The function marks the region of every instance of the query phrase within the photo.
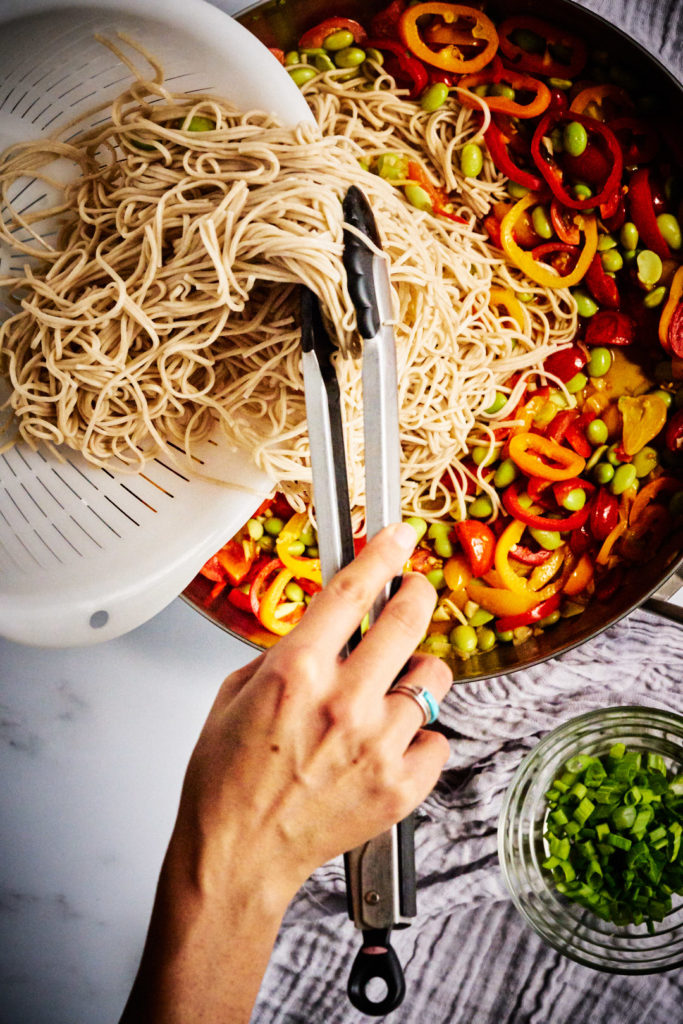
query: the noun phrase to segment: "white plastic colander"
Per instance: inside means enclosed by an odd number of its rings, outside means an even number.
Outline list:
[[[226,482],[222,485],[180,472],[168,460],[156,459],[142,475],[113,475],[64,448],[64,462],[21,444],[0,456],[0,634],[15,641],[44,646],[82,645],[116,637],[149,619],[178,595],[206,560],[248,518],[272,486],[245,453],[227,452],[218,435],[200,449],[201,472]],[[230,17],[201,0],[116,0],[65,4],[46,0],[0,0],[0,149],[13,142],[45,136],[101,102],[114,98],[131,78],[129,72],[94,37],[96,32],[110,37],[121,30],[145,45],[162,60],[170,86],[179,91],[216,91],[242,109],[264,109],[290,125],[311,116],[306,104],[288,75],[262,44]],[[15,184],[12,197],[18,210],[37,210],[48,198],[43,183],[28,178]],[[21,269],[22,259],[0,249],[0,273]]]

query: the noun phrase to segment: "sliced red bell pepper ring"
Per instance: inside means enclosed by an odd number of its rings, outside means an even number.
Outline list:
[[[590,347],[611,345],[622,346],[630,345],[635,339],[636,333],[636,326],[634,321],[624,313],[616,311],[600,311],[591,318],[585,332],[585,344]]]
[[[623,165],[623,156],[617,139],[608,127],[595,119],[567,111],[556,111],[550,110],[543,115],[536,128],[531,143],[531,154],[533,161],[555,196],[563,205],[572,209],[585,210],[606,203],[620,188]],[[544,139],[549,136],[554,128],[575,121],[580,123],[586,130],[590,138],[597,136],[607,151],[605,165],[608,169],[607,175],[596,195],[583,199],[577,198],[569,192],[565,186],[562,170],[557,163],[548,159],[543,151]]]
[[[370,35],[377,37],[384,37],[397,40],[399,39],[399,24],[400,18],[407,6],[407,0],[392,0],[392,2],[385,8],[377,12],[372,18],[370,25]]]
[[[495,535],[489,526],[476,520],[464,520],[455,524],[454,531],[465,555],[466,560],[473,577],[477,578],[482,576],[490,570],[493,564],[496,542]]]
[[[553,518],[540,515],[523,508],[519,500],[523,482],[519,480],[510,485],[502,492],[502,501],[507,512],[515,519],[529,527],[556,532],[570,532],[579,528],[588,520],[591,510],[591,503],[586,503],[583,508],[564,518]]]
[[[579,477],[570,480],[557,482],[552,485],[552,491],[558,505],[562,506],[564,501],[568,495],[577,490],[583,490],[586,495],[586,497],[595,490],[595,485]]]
[[[624,198],[623,186],[614,195],[607,203],[599,205],[600,217],[607,231],[612,232],[618,231],[624,223],[626,219],[626,208]]]
[[[659,138],[654,128],[639,118],[628,116],[610,120],[609,126],[617,138],[621,146],[626,166],[640,165],[651,162],[659,151]]]
[[[604,541],[619,523],[619,508],[620,504],[618,498],[610,493],[605,487],[599,487],[590,508],[589,527],[594,538],[599,541]]]
[[[562,276],[571,273],[574,269],[580,255],[580,246],[557,240],[542,243],[534,247],[530,252],[535,262],[549,264],[558,275]]]
[[[244,546],[239,540],[231,539],[216,553],[215,558],[225,571],[225,578],[234,586],[239,585],[246,577],[256,557],[256,551],[249,555]]]
[[[587,362],[587,355],[584,350],[577,345],[572,345],[553,354],[544,361],[543,368],[546,372],[551,373],[564,383],[570,380],[583,369]],[[562,414],[558,413],[553,422]],[[554,438],[560,441],[561,438]]]
[[[523,545],[517,544],[511,547],[509,556],[526,565],[536,565],[543,564],[552,555],[552,551],[541,548],[537,550],[533,550]]]
[[[232,588],[229,592],[227,596],[228,601],[235,607],[242,611],[253,612],[249,593],[246,593],[238,588]]]
[[[472,90],[477,86],[501,81],[510,86],[517,93],[531,94],[531,99],[525,103],[521,103],[514,99],[496,95],[489,95],[482,98],[490,110],[523,119],[539,116],[549,107],[551,95],[548,87],[542,81],[522,72],[503,68],[502,72],[484,70],[472,75],[464,76],[458,83],[458,92],[461,103],[466,107],[479,108],[481,104],[459,90]]]
[[[661,234],[657,221],[649,175],[649,169],[645,167],[640,167],[630,177],[628,194],[631,218],[638,230],[640,238],[646,247],[664,259],[671,259],[671,251],[668,244]]]
[[[561,599],[561,594],[557,592],[535,606],[530,611],[515,615],[503,616],[495,621],[497,633],[503,633],[538,622],[550,615],[560,607]]]
[[[574,246],[578,246],[580,242],[580,230],[574,219],[575,215],[574,211],[568,210],[554,197],[551,202],[550,209],[551,224],[559,239],[563,242]]]
[[[250,604],[253,614],[258,618],[262,596],[266,589],[266,583],[270,576],[283,569],[283,563],[277,558],[273,558],[265,563],[252,580],[249,593]]]
[[[510,140],[495,122],[492,120],[484,134],[484,138],[491,158],[497,170],[516,183],[534,192],[540,192],[544,186],[543,178],[533,171],[527,170],[517,165],[510,154]]]
[[[493,59],[498,47],[498,36],[494,24],[483,12],[467,6],[440,2],[433,3],[427,2],[407,8],[400,17],[399,32],[402,40],[415,56],[426,63],[450,72],[465,74],[480,70]],[[448,42],[438,50],[432,49],[425,40],[420,23],[426,18],[440,19],[448,30]],[[480,49],[470,57],[465,54],[462,47],[470,50],[481,45]],[[462,21],[466,27],[461,29]]]
[[[563,29],[531,16],[521,15],[511,17],[502,22],[498,28],[500,49],[504,55],[520,69],[533,74],[568,79],[575,79],[585,67],[587,56],[587,47],[581,38]],[[519,30],[532,33],[544,44],[541,52],[530,53],[517,44],[512,37]],[[561,61],[560,56],[566,55],[567,59]]]
[[[330,17],[309,29],[300,37],[298,45],[298,49],[319,49],[323,47],[325,39],[339,31],[345,30],[350,32],[353,36],[355,44],[362,46],[366,43],[367,33],[361,24],[355,20],[343,17]]]
[[[390,52],[396,60],[396,65],[395,69],[388,63],[384,66],[396,80],[399,87],[406,86],[409,90],[409,98],[416,99],[428,84],[429,80],[428,71],[420,61],[415,58],[401,41],[385,37],[374,37],[367,40],[367,46],[381,51]]]
[[[593,297],[599,305],[608,307],[610,309],[617,309],[620,305],[620,297],[618,288],[615,280],[607,274],[602,263],[600,254],[596,253],[586,272],[585,281],[587,287]]]
[[[669,295],[661,313],[658,328],[659,339],[662,346],[666,351],[679,357],[683,356],[683,267],[679,267],[675,274],[670,287]]]

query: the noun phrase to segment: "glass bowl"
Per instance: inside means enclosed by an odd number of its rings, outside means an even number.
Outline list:
[[[672,912],[655,925],[655,934],[649,934],[645,924],[620,926],[605,921],[555,891],[551,878],[540,866],[549,854],[543,836],[547,811],[546,792],[568,758],[584,753],[600,756],[607,753],[613,744],[621,742],[628,748],[658,753],[664,758],[668,771],[675,775],[683,772],[683,716],[654,708],[641,706],[621,706],[593,711],[571,719],[547,734],[522,762],[506,794],[498,826],[498,852],[504,879],[517,908],[539,935],[562,954],[585,966],[617,974],[647,974],[667,971],[683,966],[683,898],[674,895]]]

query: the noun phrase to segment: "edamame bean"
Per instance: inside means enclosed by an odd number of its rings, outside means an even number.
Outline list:
[[[513,101],[515,98],[515,90],[504,83],[495,83],[490,88],[489,95],[501,97]]]
[[[355,40],[352,32],[346,29],[341,29],[332,33],[324,39],[323,46],[330,51],[340,51],[352,46]]]
[[[410,517],[404,521],[411,526],[412,526],[416,533],[418,542],[423,538],[427,529],[427,524],[425,520],[420,517]]]
[[[674,401],[674,397],[671,392],[663,390],[657,390],[651,393],[662,401],[663,401],[667,409],[671,407]]]
[[[626,221],[622,226],[620,233],[620,241],[625,250],[635,250],[638,244],[639,238],[638,230],[635,223]]]
[[[583,508],[586,502],[586,493],[583,488],[577,487],[571,491],[563,498],[561,503],[564,508],[569,511],[578,511]]]
[[[483,98],[489,94],[489,86],[486,84],[481,84],[483,85],[476,86],[473,91],[478,96]]]
[[[289,67],[293,65],[299,64],[301,60],[300,54],[296,51],[289,51],[285,56],[284,61],[285,67]]]
[[[476,178],[480,173],[483,166],[483,156],[481,148],[475,143],[467,143],[462,149],[460,155],[460,167],[464,176]]]
[[[552,531],[534,528],[529,529],[530,534],[544,550],[555,550],[562,546],[564,542],[561,535],[558,531]]]
[[[314,57],[313,60],[314,65],[319,72],[325,72],[334,70],[336,66],[328,54],[322,53]]]
[[[546,239],[552,238],[553,234],[553,229],[545,207],[541,205],[536,205],[532,212],[532,222],[534,230],[539,237]]]
[[[438,633],[426,636],[421,645],[421,650],[427,653],[433,654],[437,656],[442,657],[449,654],[451,650],[451,646],[446,636]]]
[[[275,541],[274,537],[265,534],[258,540],[257,544],[260,550],[266,552],[272,552],[275,547]]]
[[[604,444],[608,436],[608,428],[604,420],[597,418],[589,423],[586,428],[586,436],[588,440],[592,445],[597,446]]]
[[[573,84],[572,80],[556,77],[550,77],[547,82],[551,88],[555,88],[564,91],[570,90]]]
[[[509,180],[506,187],[508,194],[512,197],[518,199],[522,198],[529,193],[529,189],[528,188],[511,180]]]
[[[358,47],[350,46],[335,52],[334,62],[338,68],[345,69],[350,69],[355,68],[364,62],[366,55],[364,50]]]
[[[486,628],[479,628],[476,632],[478,649],[483,652],[486,652],[492,649],[496,643],[496,635],[493,630]]]
[[[317,545],[311,545],[307,547],[307,553],[308,557],[315,558],[319,557],[319,549]]]
[[[303,555],[306,549],[306,547],[301,540],[296,540],[291,542],[288,546],[288,553],[294,557],[299,557]]]
[[[282,519],[278,517],[273,516],[266,519],[264,523],[264,528],[265,532],[272,536],[278,536],[282,529],[283,529],[284,523]]]
[[[493,402],[484,412],[488,415],[493,415],[500,411],[505,405],[507,401],[507,396],[497,391]]]
[[[599,462],[595,467],[593,471],[593,476],[596,482],[600,485],[606,485],[611,481],[614,475],[615,471],[614,467],[609,462]]]
[[[580,182],[573,184],[572,190],[577,199],[587,199],[591,198],[593,194],[591,189],[587,184]]]
[[[379,66],[383,66],[384,62],[384,57],[381,51],[378,50],[373,47],[368,47],[366,50],[366,59],[375,63],[379,65]]]
[[[584,388],[588,382],[588,379],[582,371],[573,376],[565,385],[570,394],[575,394]]]
[[[454,551],[453,546],[447,535],[435,537],[434,544],[434,551],[440,558],[447,559],[452,557]]]
[[[213,131],[217,127],[214,121],[208,117],[196,115],[192,117],[187,127],[187,130],[195,132]]]
[[[476,465],[486,465],[490,464],[496,460],[496,452],[484,446],[476,446],[471,452],[471,457]]]
[[[259,520],[251,518],[247,522],[246,526],[249,537],[253,540],[257,541],[264,535],[264,529],[263,525]]]
[[[636,260],[638,280],[646,287],[652,287],[659,281],[662,271],[662,261],[658,254],[650,250],[646,249],[638,253]]]
[[[299,533],[299,539],[308,548],[316,543],[316,538],[315,531],[309,522]]]
[[[536,33],[529,29],[522,28],[518,28],[511,33],[510,38],[513,43],[521,49],[528,53],[544,54],[546,47],[545,41]]]
[[[656,450],[650,446],[644,446],[641,450],[634,455],[632,459],[631,465],[634,466],[637,478],[641,479],[649,474],[657,465],[658,459]]]
[[[599,252],[604,252],[614,248],[617,244],[617,240],[610,234],[600,234],[598,240],[597,247]]]
[[[579,315],[585,318],[593,316],[598,310],[598,306],[591,296],[581,289],[575,289],[572,293],[576,302]]]
[[[378,156],[376,163],[376,167],[378,175],[385,180],[392,180],[405,178],[407,174],[407,167],[408,163],[407,158],[399,154],[389,152]]]
[[[660,233],[671,249],[676,250],[681,249],[682,240],[681,227],[676,217],[669,213],[662,213],[656,217]]]
[[[308,82],[319,74],[315,68],[309,66],[293,67],[288,72],[295,84],[300,87]]]
[[[294,581],[290,581],[286,586],[284,592],[285,597],[290,601],[295,602],[303,602],[305,596],[302,587]]]
[[[662,285],[654,289],[646,294],[643,299],[643,304],[648,308],[655,308],[663,302],[667,292],[666,287]]]
[[[563,134],[563,144],[566,151],[572,156],[577,157],[584,153],[587,147],[588,141],[588,136],[585,127],[580,122],[572,121],[565,126]]]
[[[496,631],[496,637],[498,641],[505,642],[512,642],[514,635],[513,630],[509,630],[505,631]]]
[[[476,628],[490,622],[494,617],[492,613],[480,607],[468,618],[468,624]]]
[[[423,93],[420,99],[420,104],[423,110],[429,112],[433,112],[440,108],[445,102],[449,94],[449,88],[445,83],[437,82],[428,87]]]
[[[442,569],[434,569],[425,575],[427,579],[437,591],[445,586],[445,581],[444,574]]]
[[[622,460],[618,452],[619,443],[614,443],[608,448],[606,458],[611,465],[616,467],[622,464]]]
[[[612,363],[612,355],[608,348],[598,346],[592,348],[587,365],[587,372],[590,377],[603,377],[609,370]]]
[[[452,645],[459,651],[463,653],[473,653],[477,648],[478,639],[475,631],[470,625],[459,625],[454,628],[449,635],[449,639]]]
[[[601,260],[604,270],[608,272],[617,273],[623,266],[623,258],[617,249],[611,249],[602,253]]]
[[[539,620],[538,624],[541,628],[545,628],[549,626],[554,625],[560,618],[560,613],[557,609],[551,613],[547,616],[540,620]]]
[[[527,303],[532,302],[534,297],[533,293],[527,292],[518,292],[517,297],[520,302]]]
[[[623,255],[624,264],[629,265],[634,262],[637,256],[637,250],[624,250]]]
[[[404,194],[409,203],[418,210],[429,212],[431,213],[433,209],[429,194],[421,186],[410,183],[404,187]]]
[[[435,540],[440,537],[447,537],[450,531],[451,527],[448,523],[440,522],[430,524],[427,535],[429,539]]]
[[[632,463],[627,463],[619,466],[616,470],[613,478],[610,484],[610,492],[615,495],[620,495],[635,484],[637,478],[636,474],[636,470]]]
[[[518,470],[516,465],[513,460],[508,458],[499,464],[494,475],[493,482],[498,491],[514,482],[518,475]]]
[[[490,498],[486,495],[481,495],[472,502],[469,507],[469,515],[474,518],[481,519],[490,517],[493,511],[493,507]]]

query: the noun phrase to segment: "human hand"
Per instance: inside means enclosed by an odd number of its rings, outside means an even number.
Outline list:
[[[343,663],[337,655],[385,583],[400,571],[416,541],[410,526],[400,525],[384,530],[312,601],[301,623],[271,650],[225,679],[188,766],[174,837],[202,868],[229,884],[237,863],[250,872],[265,872],[275,899],[278,891],[285,905],[316,866],[380,833],[412,811],[432,789],[448,756],[448,742],[438,733],[423,731],[421,710],[410,698],[386,693],[407,660],[411,659],[403,681],[427,688],[441,701],[453,680],[444,662],[430,656],[412,654],[425,632],[434,607],[435,591],[422,575],[410,574],[359,645]]]

